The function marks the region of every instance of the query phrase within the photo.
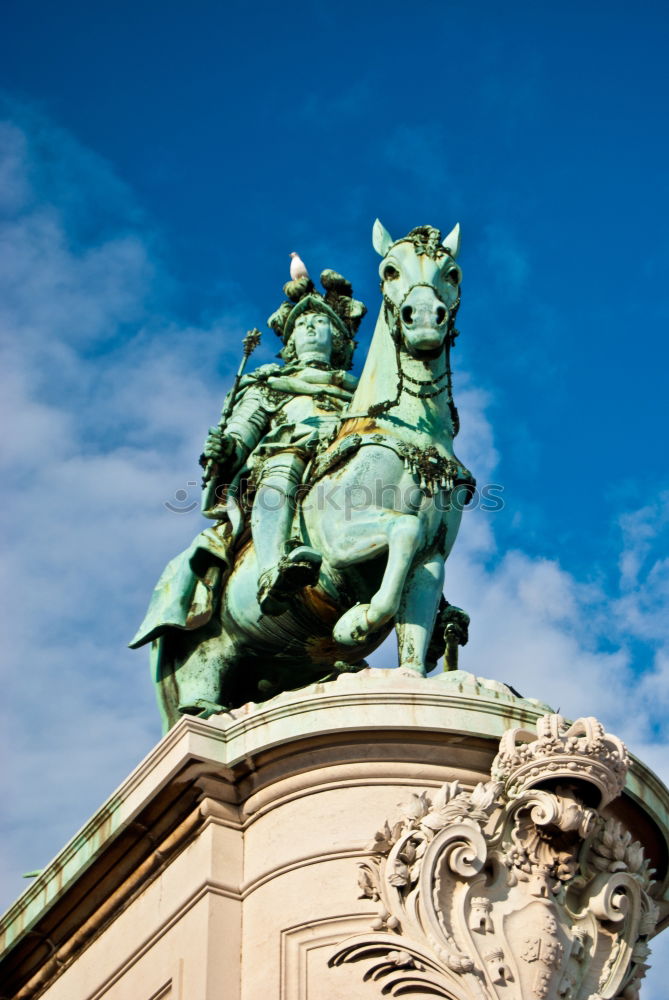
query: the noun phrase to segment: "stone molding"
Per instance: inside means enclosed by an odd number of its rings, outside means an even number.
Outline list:
[[[357,912],[300,923],[285,929],[281,932],[280,949],[281,956],[280,965],[279,1000],[290,1000],[308,997],[309,989],[307,965],[309,952],[318,949],[325,949],[340,941],[343,933],[353,933],[364,930],[369,921],[369,917]]]
[[[457,1000],[636,1000],[649,953],[648,940],[656,930],[660,909],[651,894],[655,886],[644,850],[619,821],[600,812],[622,789],[630,760],[624,745],[593,719],[582,719],[570,726],[553,713],[538,720],[536,733],[515,729],[504,735],[491,769],[491,780],[468,791],[457,781],[447,782],[431,797],[425,792],[413,795],[392,827],[387,821],[369,846],[371,856],[360,865],[361,898],[377,902],[380,910],[368,933],[348,940],[332,953],[330,967],[361,960],[365,978],[380,982],[383,993],[396,996],[415,991]]]

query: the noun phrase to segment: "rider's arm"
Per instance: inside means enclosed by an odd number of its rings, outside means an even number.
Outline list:
[[[252,386],[242,393],[230,417],[221,421],[218,426],[210,427],[200,460],[203,467],[208,462],[216,463],[220,471],[227,470],[223,475],[232,475],[241,468],[248,456],[269,429],[270,416],[264,405],[264,401],[261,391]]]
[[[229,436],[234,439],[238,458],[240,465],[254,449],[267,432],[270,424],[270,415],[265,408],[265,401],[261,390],[253,387],[245,392],[240,400],[235,406],[232,414],[222,431],[225,436]]]

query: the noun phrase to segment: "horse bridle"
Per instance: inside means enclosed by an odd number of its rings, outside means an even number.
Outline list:
[[[448,340],[451,346],[455,338],[453,334],[455,321],[461,300],[460,289],[452,307],[450,307],[434,286],[426,282],[419,282],[412,285],[408,288],[400,303],[396,305],[384,291],[384,283],[382,280],[380,288],[385,309],[385,317],[391,333],[393,340],[401,340],[401,310],[414,290],[421,287],[430,289],[446,310],[449,316],[445,344]],[[392,326],[389,320],[389,316],[393,318]]]
[[[425,282],[417,283],[409,287],[399,304],[395,304],[387,295],[382,280],[381,290],[384,306],[386,323],[395,346],[398,377],[397,391],[395,399],[372,405],[368,412],[368,416],[375,417],[399,405],[403,391],[415,398],[426,400],[437,397],[447,390],[449,394],[449,406],[455,427],[457,423],[457,414],[452,397],[452,374],[450,360],[450,347],[454,344],[457,333],[455,321],[460,304],[460,290],[452,307],[447,304],[433,285]],[[429,288],[448,312],[448,325],[441,350],[444,354],[446,366],[445,370],[438,378],[422,380],[413,378],[404,372],[402,361],[402,352],[409,354],[403,342],[402,333],[401,311],[409,296],[415,289],[422,287]],[[434,385],[445,380],[444,384],[431,391],[421,391],[423,386]],[[418,387],[417,391],[410,388],[404,382],[408,382]]]

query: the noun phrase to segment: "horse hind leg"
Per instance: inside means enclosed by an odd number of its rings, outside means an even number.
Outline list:
[[[366,641],[368,635],[378,630],[395,616],[399,607],[407,576],[422,542],[423,534],[422,524],[417,516],[412,514],[394,514],[386,518],[384,543],[389,554],[380,587],[368,604],[359,604],[350,609],[336,624],[333,633],[334,640],[344,645],[354,646]]]

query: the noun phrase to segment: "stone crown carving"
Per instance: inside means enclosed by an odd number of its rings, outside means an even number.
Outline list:
[[[536,733],[518,728],[509,731],[501,739],[498,754],[493,763],[491,773],[493,779],[503,782],[507,796],[513,799],[529,788],[536,788],[560,778],[584,782],[595,787],[600,793],[600,807],[604,807],[622,792],[630,761],[626,748],[619,738],[604,731],[603,726],[593,717],[581,718],[569,726],[560,715],[550,714],[538,720]]]

